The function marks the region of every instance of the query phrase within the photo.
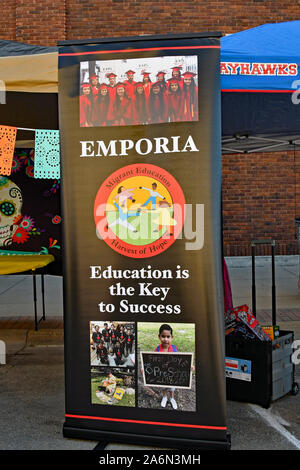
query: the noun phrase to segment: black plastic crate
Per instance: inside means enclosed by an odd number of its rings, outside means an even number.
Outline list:
[[[226,387],[227,399],[231,400],[258,404],[266,408],[270,407],[272,402],[290,392],[297,393],[298,388],[294,381],[294,368],[291,357],[293,352],[292,345],[294,334],[290,331],[280,331],[279,337],[273,341],[245,340],[231,335],[226,337],[225,342],[226,360],[233,359],[232,363],[239,361],[239,368],[242,363],[242,369],[240,373],[232,368],[232,373],[226,370]]]

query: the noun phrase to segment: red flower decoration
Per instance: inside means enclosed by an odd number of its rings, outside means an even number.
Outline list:
[[[17,243],[18,244],[22,244],[24,243],[28,240],[29,236],[28,232],[22,228],[20,226],[16,231],[12,238],[13,242]]]
[[[57,224],[61,223],[61,217],[58,215],[57,215],[52,218],[52,222],[53,224]]]
[[[51,236],[49,239],[49,248],[51,248],[55,246],[57,242],[57,240],[52,238]]]
[[[13,224],[18,225],[22,222],[23,217],[20,213],[19,215],[15,216],[13,220]]]
[[[32,149],[29,154],[29,159],[30,157],[31,161],[34,161],[34,156],[35,154],[34,149]]]
[[[31,177],[32,179],[34,176],[34,169],[33,165],[29,165],[28,167],[27,165],[26,172],[27,176]]]

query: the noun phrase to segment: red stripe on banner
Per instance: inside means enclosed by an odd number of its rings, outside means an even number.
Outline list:
[[[235,364],[226,362],[225,364],[227,368],[228,367],[238,369],[238,364]]]
[[[137,420],[121,419],[102,417],[98,417],[86,416],[66,414],[65,417],[68,418],[87,419],[117,422],[131,423],[140,424],[154,425],[163,426],[178,427],[193,428],[202,429],[223,430],[227,430],[227,427],[215,426],[196,425],[188,424],[171,423],[159,422],[145,421]]]
[[[250,89],[222,89],[221,92],[247,92],[270,93],[292,93],[298,90],[295,89],[293,90],[268,90]]]
[[[88,51],[84,52],[68,53],[63,53],[57,54],[60,56],[69,56],[84,55],[99,54],[103,54],[127,52],[134,52],[149,51],[170,50],[192,49],[220,49],[220,46],[216,45],[212,46],[189,46],[167,47],[150,48],[132,49],[113,50],[97,51]]]

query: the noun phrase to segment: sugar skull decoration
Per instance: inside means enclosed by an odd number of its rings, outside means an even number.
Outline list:
[[[4,247],[12,244],[13,240],[12,239],[18,227],[18,223],[22,217],[21,212],[23,200],[21,191],[19,187],[9,179],[4,176],[0,176],[0,247]]]

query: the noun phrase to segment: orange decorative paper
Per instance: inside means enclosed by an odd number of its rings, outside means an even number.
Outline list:
[[[6,126],[0,126],[0,174],[8,176],[11,174],[12,164],[15,146],[16,137],[17,129],[16,127]]]

